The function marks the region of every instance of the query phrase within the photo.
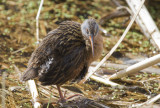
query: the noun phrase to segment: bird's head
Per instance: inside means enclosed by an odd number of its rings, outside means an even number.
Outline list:
[[[94,20],[96,19],[87,19],[82,23],[81,27],[82,35],[86,37],[86,38],[90,40],[91,43],[92,53],[94,57],[94,40],[96,36],[97,36],[99,31],[99,27],[96,21]]]

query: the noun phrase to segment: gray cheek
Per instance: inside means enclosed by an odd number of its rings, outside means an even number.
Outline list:
[[[85,28],[83,26],[81,29],[82,34],[85,35]]]
[[[82,31],[82,35],[86,37],[88,36],[84,28]]]

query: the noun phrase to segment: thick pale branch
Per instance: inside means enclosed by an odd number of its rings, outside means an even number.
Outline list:
[[[130,65],[122,64],[109,63],[105,63],[100,67],[104,68],[108,67],[113,68],[116,70],[120,70],[128,68]],[[149,67],[147,68],[146,68],[142,70],[138,71],[140,72],[151,73],[160,74],[160,69],[159,68]],[[96,66],[99,62],[94,62],[90,65],[92,66]],[[116,72],[116,71],[115,70],[115,72]]]
[[[38,93],[35,82],[34,80],[29,80],[28,83],[30,92],[32,96],[32,98],[34,102],[34,108],[41,108],[41,104],[40,103],[36,101],[39,96]]]
[[[159,61],[160,63],[160,54],[156,55],[141,62],[135,64],[131,66],[130,66],[124,70],[121,71],[117,73],[112,75],[109,79],[112,80],[113,79],[117,79],[130,74],[136,73],[141,70],[153,65],[158,63]]]

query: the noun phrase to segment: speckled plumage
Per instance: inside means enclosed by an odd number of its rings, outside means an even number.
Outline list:
[[[71,21],[64,21],[66,22],[62,22],[58,28],[48,33],[47,35],[42,41],[37,49],[33,52],[28,64],[28,68],[27,69],[22,77],[23,82],[24,81],[35,78],[37,77],[40,82],[44,85],[61,85],[68,81],[76,79],[77,80],[79,80],[84,77],[88,70],[88,68],[91,62],[97,59],[100,55],[102,51],[103,46],[102,37],[99,35],[95,37],[94,46],[95,51],[95,55],[93,57],[92,55],[92,51],[90,42],[86,37],[82,35],[81,26],[79,23]]]

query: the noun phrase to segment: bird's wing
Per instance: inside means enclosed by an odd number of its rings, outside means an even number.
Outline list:
[[[70,21],[65,21],[63,22],[62,22],[58,28],[48,33],[47,35],[42,41],[37,49],[33,52],[28,64],[28,67],[36,68],[40,66],[42,63],[46,61],[51,54],[54,55],[54,52],[59,51],[61,51],[62,54],[64,54],[65,49],[63,48],[70,47],[71,44],[67,44],[73,41],[78,41],[83,38],[81,36],[80,24],[76,22]]]
[[[83,46],[77,46],[76,48],[75,46],[73,50],[69,52],[71,53],[67,53],[64,55],[58,55],[60,56],[54,59],[56,60],[52,62],[49,67],[51,68],[47,68],[46,64],[45,67],[45,69],[49,69],[47,71],[43,71],[42,73],[42,70],[39,74],[39,81],[41,81],[43,85],[58,84],[62,84],[69,80],[76,78],[80,73],[83,69],[85,65],[86,56],[85,55],[85,50]]]

